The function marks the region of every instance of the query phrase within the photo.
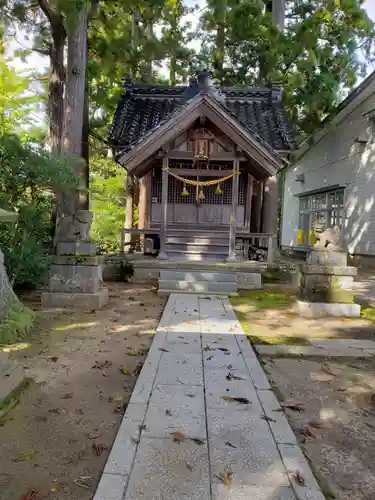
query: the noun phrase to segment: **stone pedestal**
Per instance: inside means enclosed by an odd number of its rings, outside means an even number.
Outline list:
[[[102,259],[96,255],[96,245],[88,241],[77,241],[75,242],[58,242],[56,250],[56,256],[54,256],[50,271],[49,291],[42,294],[42,307],[49,308],[61,307],[74,308],[99,309],[108,302],[108,289],[103,288],[102,269]]]
[[[353,281],[357,271],[356,267],[347,266],[347,254],[343,252],[323,249],[313,249],[307,259],[307,263],[301,268],[301,278],[299,298],[297,302],[297,310],[301,315],[310,317],[329,316],[359,316],[360,312],[360,306],[354,303]]]

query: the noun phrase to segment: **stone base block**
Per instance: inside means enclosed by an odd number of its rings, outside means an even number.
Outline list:
[[[351,304],[335,303],[311,302],[302,301],[298,300],[295,308],[297,313],[304,317],[308,317],[312,318],[332,316],[333,317],[360,317],[360,305],[352,303]]]
[[[42,293],[41,302],[42,300],[42,308],[60,308],[83,309],[99,309],[105,305],[109,301],[108,290],[109,289],[103,288],[94,293],[58,293],[48,292]]]
[[[347,254],[344,252],[332,251],[323,249],[319,250],[315,249],[312,249],[307,259],[307,265],[328,266],[338,266],[343,267],[347,265]]]
[[[72,264],[64,265],[52,264],[50,270],[49,291],[56,293],[94,293],[100,289],[102,285],[102,270],[101,265],[76,265]]]
[[[243,289],[244,290],[258,289],[262,289],[262,277],[261,273],[253,273],[237,272],[236,280],[237,282],[237,286],[239,290]]]
[[[86,242],[78,241],[76,242],[61,242],[57,243],[56,251],[57,255],[78,255],[95,256],[97,248],[95,243],[91,242]]]

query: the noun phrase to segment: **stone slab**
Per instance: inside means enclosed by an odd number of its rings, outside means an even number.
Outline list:
[[[297,300],[295,308],[297,313],[301,315],[301,316],[313,318],[330,316],[337,317],[359,317],[361,307],[357,304],[324,303],[316,302],[309,302],[301,301]]]
[[[143,424],[146,412],[146,405],[134,404],[127,405],[128,406],[120,427],[113,445],[104,470],[104,474],[119,474],[126,476],[130,474],[137,447],[140,437],[142,424]]]
[[[299,446],[287,445],[280,444],[278,447],[283,462],[287,470],[289,478],[298,500],[326,500],[314,476],[308,463]],[[293,477],[297,470],[304,477],[305,486],[302,486],[297,483]]]
[[[94,293],[98,291],[102,285],[102,271],[101,266],[83,265],[61,265],[54,264],[50,267],[49,290],[51,292],[64,293]]]
[[[239,406],[244,406],[248,409],[256,412],[260,415],[262,411],[254,386],[248,374],[245,380],[226,380],[227,371],[219,370],[213,372],[205,370],[206,404],[207,408],[226,410],[234,410]],[[225,401],[222,397],[237,397],[246,398],[251,402],[247,405],[231,401]],[[243,372],[232,372],[237,375],[243,376]]]
[[[258,414],[241,407],[222,411],[217,409],[207,409],[207,418],[210,458],[212,483],[220,484],[220,475],[226,468],[234,471],[231,487],[234,491],[244,485],[261,485],[266,481],[269,487],[290,486],[285,473],[285,469],[268,425]],[[230,442],[231,446],[226,443]]]
[[[176,385],[180,384],[189,386],[190,385],[203,385],[203,375],[202,358],[201,354],[188,354],[178,357],[172,353],[163,353],[159,367],[156,375],[155,384],[158,385]]]
[[[267,377],[257,358],[252,356],[245,355],[244,358],[246,364],[252,379],[254,385],[256,389],[271,389],[271,387]]]
[[[243,289],[244,290],[258,289],[262,289],[262,274],[260,273],[252,273],[238,272],[236,277],[237,285],[239,290]]]
[[[206,439],[206,429],[203,386],[166,385],[154,386],[148,407],[145,422],[145,428],[142,435],[146,437],[163,438],[170,438],[172,432],[179,431],[189,438],[198,438],[204,440]]]
[[[108,289],[103,288],[94,293],[69,293],[47,292],[42,293],[41,298],[42,308],[59,308],[82,309],[96,310],[101,308],[108,303],[109,298],[108,293]]]
[[[271,419],[267,420],[272,433],[277,444],[297,444],[297,439],[286,417],[282,411],[278,401],[272,390],[260,390],[258,393],[265,415]]]
[[[57,255],[81,255],[92,256],[96,255],[97,248],[95,243],[91,242],[86,242],[79,241],[75,242],[61,242],[57,243],[56,250]]]
[[[229,489],[225,486],[221,484],[216,484],[212,485],[212,500],[298,500],[292,488],[284,486],[274,487],[269,488],[264,482],[257,485],[244,485],[236,488],[235,490]]]
[[[124,494],[128,479],[126,476],[115,474],[111,474],[103,473],[94,497],[93,500],[122,500]]]
[[[306,264],[301,267],[302,274],[310,275],[308,274],[318,275],[326,275],[347,276],[357,276],[357,268],[352,266],[330,266],[310,265]]]
[[[181,443],[174,442],[170,439],[164,439],[142,438],[138,448],[132,472],[124,500],[173,500],[183,499],[196,500],[206,500],[210,498],[209,471],[207,444],[198,445],[191,441],[186,440]],[[117,500],[122,500],[120,496]]]
[[[74,266],[79,264],[86,266],[95,266],[102,265],[104,261],[104,257],[99,255],[54,255],[52,258],[52,263],[58,265],[67,265]]]
[[[330,266],[347,266],[347,252],[332,251],[328,250],[321,249],[323,250],[312,249],[309,254],[307,260],[307,265]]]

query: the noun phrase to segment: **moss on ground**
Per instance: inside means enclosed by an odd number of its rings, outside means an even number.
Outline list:
[[[25,378],[22,382],[12,393],[8,395],[4,401],[0,403],[0,426],[3,426],[6,421],[8,416],[12,409],[16,407],[20,401],[21,396],[23,392],[27,389],[32,381],[32,379]]]
[[[370,322],[375,324],[375,306],[369,304],[362,307],[361,308],[361,318],[363,318]]]
[[[253,344],[264,345],[310,345],[309,340],[304,337],[297,336],[275,335],[266,335],[262,336],[258,335],[252,335],[250,332],[249,335],[250,339]]]
[[[29,338],[30,332],[34,319],[34,314],[31,310],[19,303],[10,311],[6,319],[2,320],[0,323],[0,344],[13,344],[17,342],[25,340]]]

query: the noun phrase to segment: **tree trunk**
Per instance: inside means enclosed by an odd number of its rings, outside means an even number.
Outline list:
[[[64,67],[64,53],[66,34],[63,24],[51,27],[52,41],[51,54],[50,58],[51,70],[49,89],[49,102],[50,136],[50,143],[52,151],[57,152],[61,152],[61,144],[63,129],[64,105],[65,68]]]
[[[83,177],[82,181],[84,185],[85,191],[82,192],[80,198],[80,208],[83,210],[89,210],[89,194],[88,190],[89,186],[89,84],[88,79],[86,74],[85,83],[85,90],[84,101],[83,118],[82,141],[82,150],[81,154],[83,159],[85,163],[82,177]],[[87,61],[88,59],[88,41],[87,43]]]
[[[214,9],[214,16],[217,24],[215,40],[214,57],[213,65],[215,70],[215,74],[220,80],[223,76],[223,72],[225,49],[225,27],[226,5],[226,0],[220,0],[217,4]]]
[[[68,35],[68,50],[67,73],[65,97],[64,117],[62,147],[62,151],[74,157],[81,157],[82,151],[82,135],[84,119],[85,81],[86,68],[87,64],[87,36],[88,14],[88,7],[84,6],[80,13],[74,31]],[[78,193],[63,195],[62,203],[59,208],[59,216],[73,215],[80,207],[80,198]],[[81,187],[85,189],[85,176],[86,166],[80,166],[78,173],[81,178]]]

